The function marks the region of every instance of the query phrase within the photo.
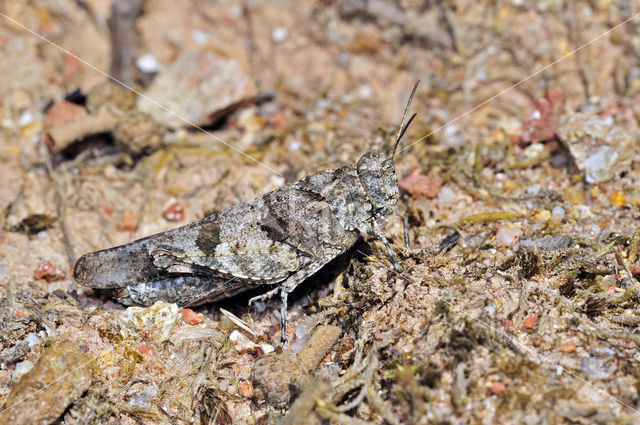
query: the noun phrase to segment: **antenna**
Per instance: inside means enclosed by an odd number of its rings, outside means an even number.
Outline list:
[[[395,156],[396,151],[400,141],[406,132],[409,126],[417,114],[415,113],[405,122],[407,115],[420,83],[420,80],[417,80],[413,88],[406,106],[403,114],[402,119],[399,130],[394,143],[394,146],[391,158]]]

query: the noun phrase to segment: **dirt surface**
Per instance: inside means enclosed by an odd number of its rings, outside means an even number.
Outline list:
[[[639,228],[640,16],[595,39],[640,11],[640,1],[536,1],[234,1],[6,0],[0,3],[0,409],[0,423],[121,424],[285,424],[640,423],[640,346]],[[317,171],[353,163],[367,150],[391,145],[413,83],[422,80],[412,109],[418,113],[394,162],[409,219],[411,246],[404,248],[401,218],[391,218],[384,228],[404,271],[395,272],[381,243],[368,237],[299,287],[290,298],[288,341],[281,345],[278,297],[248,307],[248,299],[265,291],[258,289],[218,303],[188,308],[160,302],[150,307],[122,306],[111,294],[76,285],[71,278],[76,257],[179,226],[250,199]],[[101,70],[120,79],[136,92],[113,83]]]

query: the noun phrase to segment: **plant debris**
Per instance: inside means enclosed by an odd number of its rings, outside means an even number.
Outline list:
[[[0,424],[31,423],[51,423],[58,419],[71,403],[81,396],[90,386],[92,381],[91,363],[89,358],[79,345],[69,340],[63,340],[48,347],[42,354],[37,364],[18,381],[5,401],[2,414],[0,414]]]
[[[342,331],[337,326],[321,326],[316,329],[307,343],[299,354],[273,352],[263,356],[255,362],[252,371],[251,379],[255,386],[256,396],[259,400],[265,400],[276,407],[285,407],[302,391],[310,384],[317,365],[337,341]]]
[[[30,235],[34,235],[45,230],[52,228],[58,220],[58,217],[45,214],[33,214],[26,217],[16,225],[11,226],[8,230]]]

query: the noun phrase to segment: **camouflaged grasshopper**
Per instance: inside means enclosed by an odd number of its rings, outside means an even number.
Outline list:
[[[398,144],[415,115],[406,121],[408,111],[418,86],[416,82],[404,112],[391,156],[375,149],[363,155],[356,164],[333,170],[321,171],[256,198],[182,227],[154,235],[120,246],[87,254],[79,258],[75,265],[73,275],[77,283],[94,288],[117,289],[117,296],[122,303],[149,305],[159,300],[185,305],[194,305],[226,298],[259,285],[276,286],[265,294],[250,300],[264,299],[280,291],[282,302],[281,316],[282,340],[286,339],[287,296],[303,281],[354,245],[361,234],[376,236],[382,241],[395,268],[400,272],[400,266],[378,223],[390,215],[403,215],[405,242],[408,246],[407,218],[398,209],[399,192],[393,160]]]

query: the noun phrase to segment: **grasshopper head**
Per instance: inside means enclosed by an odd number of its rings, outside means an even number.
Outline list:
[[[416,115],[415,113],[407,120],[409,109],[418,87],[420,81],[418,79],[415,84],[411,93],[403,114],[402,119],[393,147],[391,155],[387,155],[380,151],[373,150],[368,152],[361,157],[357,164],[357,172],[361,183],[373,208],[373,214],[374,218],[382,218],[388,215],[397,214],[397,206],[399,198],[399,190],[393,162],[399,143]]]
[[[372,150],[363,155],[359,160],[357,164],[357,172],[361,183],[373,208],[374,217],[379,218],[395,213],[399,197],[399,192],[398,185],[392,158],[380,151]]]

